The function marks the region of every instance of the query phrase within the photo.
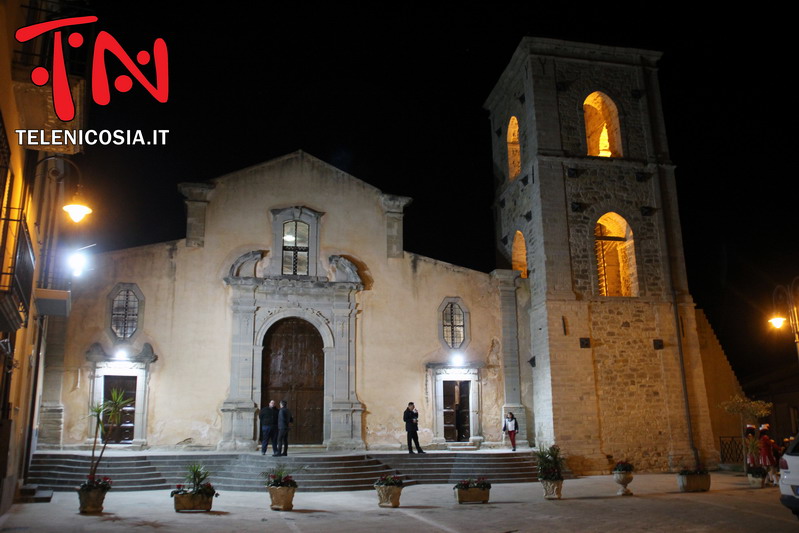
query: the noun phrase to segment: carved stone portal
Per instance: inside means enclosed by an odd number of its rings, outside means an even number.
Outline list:
[[[242,263],[261,260],[264,254],[247,254],[235,262],[238,266],[223,280],[231,289],[233,328],[231,343],[230,393],[222,405],[223,423],[223,436],[218,446],[221,450],[252,450],[255,445],[256,412],[261,400],[262,353],[264,338],[271,327],[282,319],[294,317],[307,321],[316,328],[322,338],[324,354],[323,444],[330,450],[346,450],[365,449],[363,438],[363,405],[358,401],[355,389],[355,294],[363,288],[355,266],[344,257],[334,256],[329,259],[336,271],[335,281],[317,277],[255,277]],[[249,274],[241,277],[236,271]]]

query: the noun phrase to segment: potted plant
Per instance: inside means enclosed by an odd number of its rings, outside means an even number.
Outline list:
[[[399,506],[401,493],[404,481],[397,475],[382,475],[374,484],[376,490],[379,498],[379,507],[390,507],[395,508]]]
[[[489,500],[491,485],[485,478],[480,477],[476,479],[470,478],[457,482],[453,488],[455,492],[455,498],[459,504],[471,502],[476,502],[487,503]]]
[[[273,468],[260,474],[266,479],[265,484],[268,490],[271,501],[270,509],[275,510],[289,511],[293,509],[293,500],[294,494],[298,485],[287,468],[279,464]]]
[[[103,511],[104,498],[112,483],[109,477],[98,477],[96,473],[108,443],[108,439],[120,425],[123,408],[133,402],[133,398],[125,398],[124,390],[112,389],[110,398],[101,403],[91,406],[89,416],[95,420],[95,428],[90,465],[90,470],[86,480],[77,488],[79,499],[79,513],[99,513]],[[96,448],[98,439],[104,432],[104,417],[108,425],[107,435],[103,439],[103,444],[99,455],[95,457]]]
[[[210,511],[212,507],[213,498],[219,496],[212,484],[207,480],[210,474],[201,463],[193,463],[186,466],[185,480],[188,485],[178,484],[175,490],[171,492],[170,496],[174,498],[174,507],[176,512],[187,511]]]
[[[750,486],[754,488],[762,488],[765,486],[765,482],[767,475],[767,470],[760,466],[756,466],[752,467],[750,466],[747,470],[747,476]]]
[[[710,487],[710,476],[707,470],[700,465],[692,469],[684,467],[677,474],[678,487],[681,492],[696,492],[709,491]]]
[[[614,467],[612,473],[614,477],[614,481],[621,486],[616,495],[634,495],[626,486],[633,480],[633,473],[634,468],[632,464],[626,461],[618,461]]]
[[[540,445],[534,453],[537,460],[538,474],[538,478],[541,482],[544,490],[544,495],[545,499],[560,499],[562,489],[564,460],[559,447],[553,444],[548,447]]]

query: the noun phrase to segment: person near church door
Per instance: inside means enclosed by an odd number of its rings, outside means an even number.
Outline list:
[[[417,453],[422,454],[426,453],[421,449],[418,438],[418,413],[413,402],[410,402],[404,412],[403,417],[407,434],[407,445],[409,454],[413,454],[412,442],[415,444]]]
[[[278,453],[277,443],[278,429],[278,410],[275,406],[275,401],[271,400],[267,406],[262,408],[259,416],[261,428],[261,435],[262,445],[261,454],[265,455],[269,443],[271,443],[273,451],[273,455]]]
[[[287,407],[287,402],[284,400],[280,400],[280,409],[278,413],[278,449],[275,456],[287,456],[288,444],[288,436],[291,423],[293,423],[293,418]]]
[[[513,413],[509,411],[503,423],[503,432],[507,433],[512,445],[512,451],[516,451],[516,436],[518,429],[518,422]]]

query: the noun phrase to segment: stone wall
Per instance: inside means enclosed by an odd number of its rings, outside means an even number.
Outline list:
[[[740,416],[726,413],[719,405],[737,395],[743,396],[743,391],[707,318],[702,309],[696,309],[697,330],[705,378],[705,386],[707,390],[709,410],[715,445],[719,447],[719,437],[726,436],[741,436],[742,430]]]

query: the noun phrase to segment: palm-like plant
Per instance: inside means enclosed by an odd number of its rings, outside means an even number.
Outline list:
[[[200,463],[193,463],[186,466],[186,472],[184,479],[188,485],[178,484],[176,490],[171,491],[171,496],[186,494],[197,494],[209,497],[218,497],[218,494],[211,483],[207,481],[210,476],[210,472]]]
[[[538,480],[555,481],[563,480],[564,458],[558,445],[551,445],[547,447],[539,443],[538,449],[533,452],[537,460],[538,470]]]
[[[92,405],[90,409],[90,417],[94,418],[95,422],[95,430],[89,476],[90,482],[95,478],[97,469],[108,444],[108,439],[120,425],[123,409],[134,402],[133,398],[126,398],[124,390],[118,389],[112,389],[110,397],[101,403]],[[98,437],[102,436],[104,432],[106,433],[99,456],[95,459],[95,455]],[[104,427],[104,417],[108,427],[107,431]]]

